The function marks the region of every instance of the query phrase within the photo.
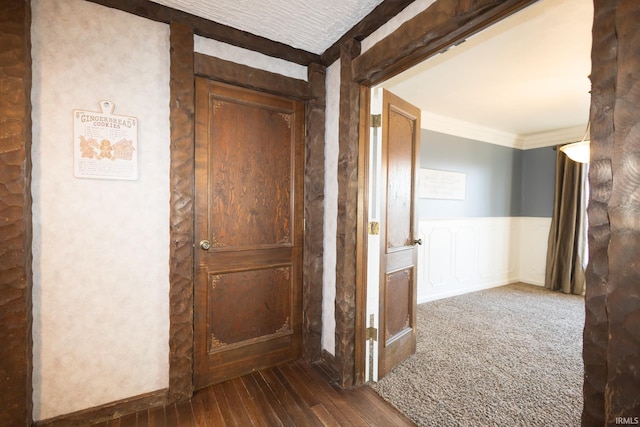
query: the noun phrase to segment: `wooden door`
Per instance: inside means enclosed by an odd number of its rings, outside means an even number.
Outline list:
[[[303,199],[303,167],[304,107],[301,102],[197,78],[196,83],[196,194],[195,252],[194,383],[197,388],[301,357]]]
[[[415,194],[418,172],[418,163],[420,128],[420,110],[393,94],[385,90],[383,94],[382,127],[382,144],[381,199],[383,203],[380,218],[381,250],[380,262],[379,313],[379,349],[378,378],[382,378],[403,360],[415,353],[416,347],[417,265]]]

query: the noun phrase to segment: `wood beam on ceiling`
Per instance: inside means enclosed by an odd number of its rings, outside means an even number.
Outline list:
[[[320,56],[294,47],[243,31],[200,17],[146,0],[87,0],[94,3],[126,12],[148,19],[169,24],[173,22],[183,23],[193,28],[194,33],[200,36],[213,39],[239,47],[255,51],[270,56],[306,66],[312,63],[317,63],[321,62]]]
[[[352,66],[354,79],[360,84],[369,85],[377,84],[406,70],[420,62],[479,32],[496,22],[539,0],[478,0],[472,3],[460,0],[449,1],[438,1],[400,26],[393,34],[380,41],[361,55],[354,59]]]
[[[353,39],[361,41],[370,35],[416,0],[384,0],[364,18],[347,32],[321,55],[322,61],[326,66],[330,65],[340,57],[340,49],[348,40]]]

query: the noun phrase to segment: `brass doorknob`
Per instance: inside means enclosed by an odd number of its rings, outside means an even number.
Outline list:
[[[211,247],[211,242],[205,239],[206,240],[201,240],[199,245],[202,250],[209,250]]]
[[[414,245],[422,245],[422,239],[420,238],[418,239],[416,239],[413,241]]]

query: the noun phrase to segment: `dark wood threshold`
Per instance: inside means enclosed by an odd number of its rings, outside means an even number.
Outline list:
[[[196,391],[191,400],[160,406],[106,421],[93,424],[101,427],[202,426],[365,426],[415,426],[412,422],[385,401],[370,388],[366,386],[341,390],[323,369],[300,360],[275,367],[262,370]]]

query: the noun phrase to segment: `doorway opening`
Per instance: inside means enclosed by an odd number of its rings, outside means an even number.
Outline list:
[[[589,108],[590,32],[593,7],[587,0],[578,9],[575,1],[550,2],[540,1],[462,41],[453,42],[438,56],[432,57],[409,70],[377,84],[365,103],[375,115],[376,89],[386,88],[418,104],[422,111],[422,124],[429,135],[444,134],[457,138],[488,143],[499,152],[528,149],[539,154],[545,146],[575,141],[581,138],[587,121]],[[431,268],[419,268],[418,303],[474,290],[464,284],[481,275],[486,275],[487,287],[519,280],[534,281],[544,275],[544,255],[538,252],[546,250],[547,222],[536,213],[520,223],[500,224],[497,235],[487,231],[454,234],[452,239],[449,231],[433,234],[434,227],[418,229],[417,237],[423,238],[425,245],[420,250],[420,259],[432,254]],[[479,178],[475,171],[462,169],[459,164],[422,163],[420,167],[434,171],[463,173],[466,183],[465,199],[418,199],[419,218],[426,212],[432,212],[432,220],[450,217],[512,217],[519,208],[513,197],[533,188],[525,181],[506,189],[504,195],[486,194],[479,196],[478,180],[484,178],[486,186],[491,186],[491,170]],[[521,87],[520,98],[507,98],[512,92],[490,81],[492,68],[514,74],[526,82]],[[507,226],[519,232],[524,228],[536,251],[524,263],[521,254],[526,245],[509,235]],[[370,341],[365,344],[367,359],[363,366],[365,379],[377,379],[377,373],[370,368],[376,365],[377,357]],[[573,90],[573,95],[564,98],[556,88],[551,106],[543,103],[545,84],[550,82]],[[486,250],[470,245],[451,246],[466,238],[499,239],[500,246]],[[542,40],[553,41],[553,48],[567,48],[559,42],[569,34],[576,35],[579,45],[568,40],[572,55],[559,53]],[[367,246],[367,283],[376,269],[375,250]],[[524,54],[518,58],[511,54],[503,65],[494,59],[496,51],[508,49]],[[513,116],[520,105],[530,109],[504,130],[499,123]],[[366,196],[369,201],[367,222],[376,219],[375,192]],[[510,35],[508,31],[524,33],[533,47],[527,48]],[[487,67],[463,65],[467,57],[481,59]],[[540,62],[542,52],[550,53],[548,60],[555,68],[543,68]],[[377,159],[370,150],[366,158],[370,169],[374,170]],[[468,206],[473,198],[484,199],[484,207]],[[363,328],[370,327],[370,313],[361,316]],[[367,289],[367,306],[376,306],[370,295],[378,291]],[[498,113],[480,105],[478,100],[493,107],[505,108]],[[370,174],[366,189],[376,184],[377,178]],[[560,112],[569,108],[574,110],[562,121]],[[553,26],[544,31],[534,29],[540,23]],[[464,77],[456,83],[452,78],[452,70]],[[424,85],[416,86],[419,75],[425,75]],[[509,249],[518,245],[516,256],[510,256]],[[372,141],[375,130],[370,127],[367,137]],[[548,113],[541,120],[534,119],[539,112]],[[516,160],[514,167],[522,167],[523,159]],[[449,98],[449,104],[437,103],[444,97]],[[538,105],[526,100],[533,94]],[[569,21],[578,27],[574,30],[566,26]],[[467,81],[475,90],[462,88]],[[497,83],[507,83],[507,78],[501,77]],[[423,154],[433,145],[423,145]],[[501,258],[497,265],[486,264]],[[461,101],[460,95],[465,95],[468,101]],[[582,55],[577,60],[574,53]],[[513,46],[504,45],[508,40]],[[497,212],[498,203],[502,212]],[[530,174],[524,177],[531,180]]]

